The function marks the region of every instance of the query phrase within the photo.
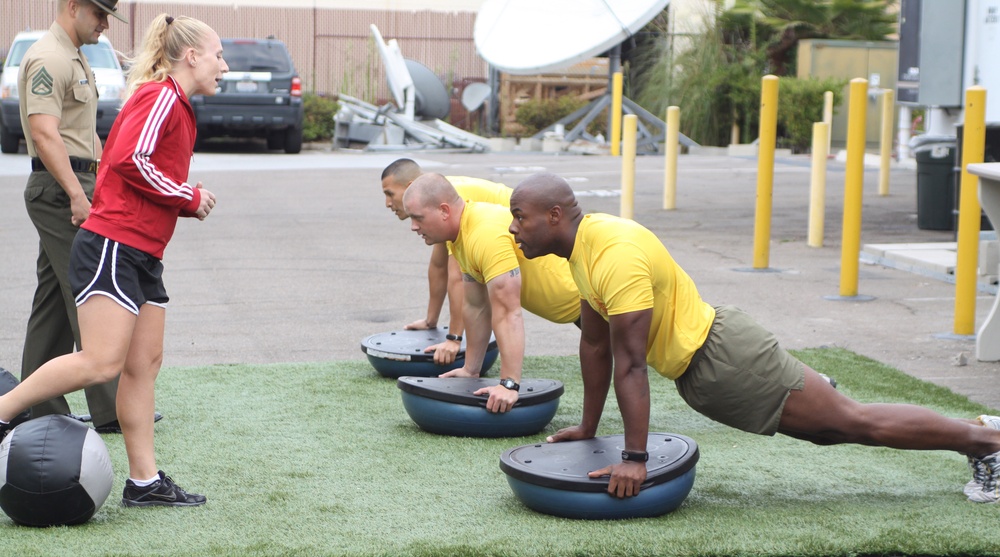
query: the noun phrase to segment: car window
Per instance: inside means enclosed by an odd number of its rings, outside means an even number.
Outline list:
[[[36,40],[21,40],[19,41],[15,41],[11,48],[7,58],[6,65],[8,67],[18,67],[27,50]]]
[[[92,68],[119,69],[115,53],[111,47],[104,43],[83,45],[82,50]]]
[[[104,43],[98,43],[96,44],[88,44],[82,46],[82,50],[92,68],[119,69],[114,51],[110,46]],[[36,38],[29,40],[22,40],[16,41],[12,46],[6,64],[7,67],[18,67],[26,52],[30,46],[36,42]]]
[[[234,41],[224,43],[224,49],[223,56],[231,71],[240,71],[247,72],[251,71],[285,73],[292,71],[291,64],[287,52],[280,44],[252,41]]]

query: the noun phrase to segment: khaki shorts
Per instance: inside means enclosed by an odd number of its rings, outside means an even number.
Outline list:
[[[804,385],[804,365],[780,347],[773,334],[763,328],[744,312],[732,306],[716,307],[716,316],[706,341],[695,354],[687,369],[676,381],[678,391],[684,400],[694,409],[713,420],[748,432],[772,436],[777,432],[784,403],[791,390],[801,390]]]

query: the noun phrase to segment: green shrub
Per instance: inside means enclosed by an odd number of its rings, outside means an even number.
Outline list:
[[[529,100],[520,105],[515,112],[515,118],[517,123],[523,126],[525,135],[533,135],[553,124],[559,120],[586,105],[587,101],[571,95],[566,95],[553,99]]]
[[[311,93],[304,93],[303,98],[304,117],[303,128],[303,142],[310,142],[331,140],[333,136],[335,127],[334,116],[339,108],[339,103],[331,98]]]
[[[801,79],[782,77],[779,81],[778,126],[778,142],[798,153],[807,152],[811,147],[813,123],[823,121],[824,91],[832,91],[834,109],[843,103],[843,91],[849,80],[836,78],[816,79]]]

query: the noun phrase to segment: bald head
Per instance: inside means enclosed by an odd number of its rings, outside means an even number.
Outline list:
[[[529,176],[517,185],[511,198],[511,207],[518,206],[526,206],[541,211],[546,211],[556,206],[560,207],[564,216],[574,220],[581,212],[579,208],[573,191],[569,185],[563,178],[551,173],[540,173]]]
[[[454,241],[458,236],[462,212],[464,211],[465,203],[448,180],[440,174],[423,174],[413,181],[403,194],[402,203],[404,211],[411,219],[411,230],[419,234],[428,245],[450,241]]]
[[[583,215],[572,190],[566,181],[560,177],[549,173],[539,173],[528,177],[516,186],[510,201],[511,212],[514,217],[509,230],[515,237],[525,255],[530,258],[551,254],[566,258],[571,254],[577,229]]]
[[[423,207],[436,206],[443,204],[456,205],[462,201],[457,191],[444,175],[436,173],[430,173],[421,175],[414,179],[403,195],[404,207],[408,207],[411,203]]]

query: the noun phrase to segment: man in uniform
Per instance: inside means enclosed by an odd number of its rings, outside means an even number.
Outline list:
[[[511,219],[509,210],[501,205],[464,200],[443,175],[425,174],[414,180],[403,196],[403,205],[411,220],[411,228],[430,245],[447,243],[463,274],[465,324],[467,333],[465,365],[440,376],[479,377],[491,332],[495,333],[500,354],[500,384],[475,391],[473,395],[488,395],[487,410],[499,413],[509,411],[517,400],[525,344],[522,308],[555,323],[576,323],[580,316],[580,299],[567,262],[553,255],[527,260],[508,231]]]
[[[461,344],[464,325],[462,314],[464,297],[461,270],[443,242],[433,246],[428,269],[429,296],[426,317],[406,325],[403,329],[412,330],[436,329],[446,295],[449,302],[449,332],[444,342],[426,347],[424,352],[433,352],[435,364],[442,365],[450,364],[455,360]],[[421,168],[413,159],[403,158],[395,161],[384,169],[381,180],[386,207],[393,211],[401,221],[409,218],[402,206],[403,194],[413,181],[423,173]],[[497,204],[508,208],[512,189],[503,184],[466,176],[446,176],[448,180],[464,200]]]
[[[79,226],[88,217],[102,145],[96,131],[98,94],[93,71],[80,48],[84,44],[96,44],[102,32],[109,27],[109,14],[128,24],[116,10],[117,0],[59,0],[57,17],[49,31],[27,50],[19,69],[20,115],[32,168],[25,191],[27,212],[39,234],[39,254],[37,260],[37,285],[28,322],[21,369],[23,380],[49,359],[72,352],[80,337],[75,304],[68,278],[70,250]],[[101,432],[119,433],[115,405],[116,381],[84,389],[95,427]],[[67,414],[71,411],[64,397],[60,397],[31,408],[32,418],[52,414]]]

